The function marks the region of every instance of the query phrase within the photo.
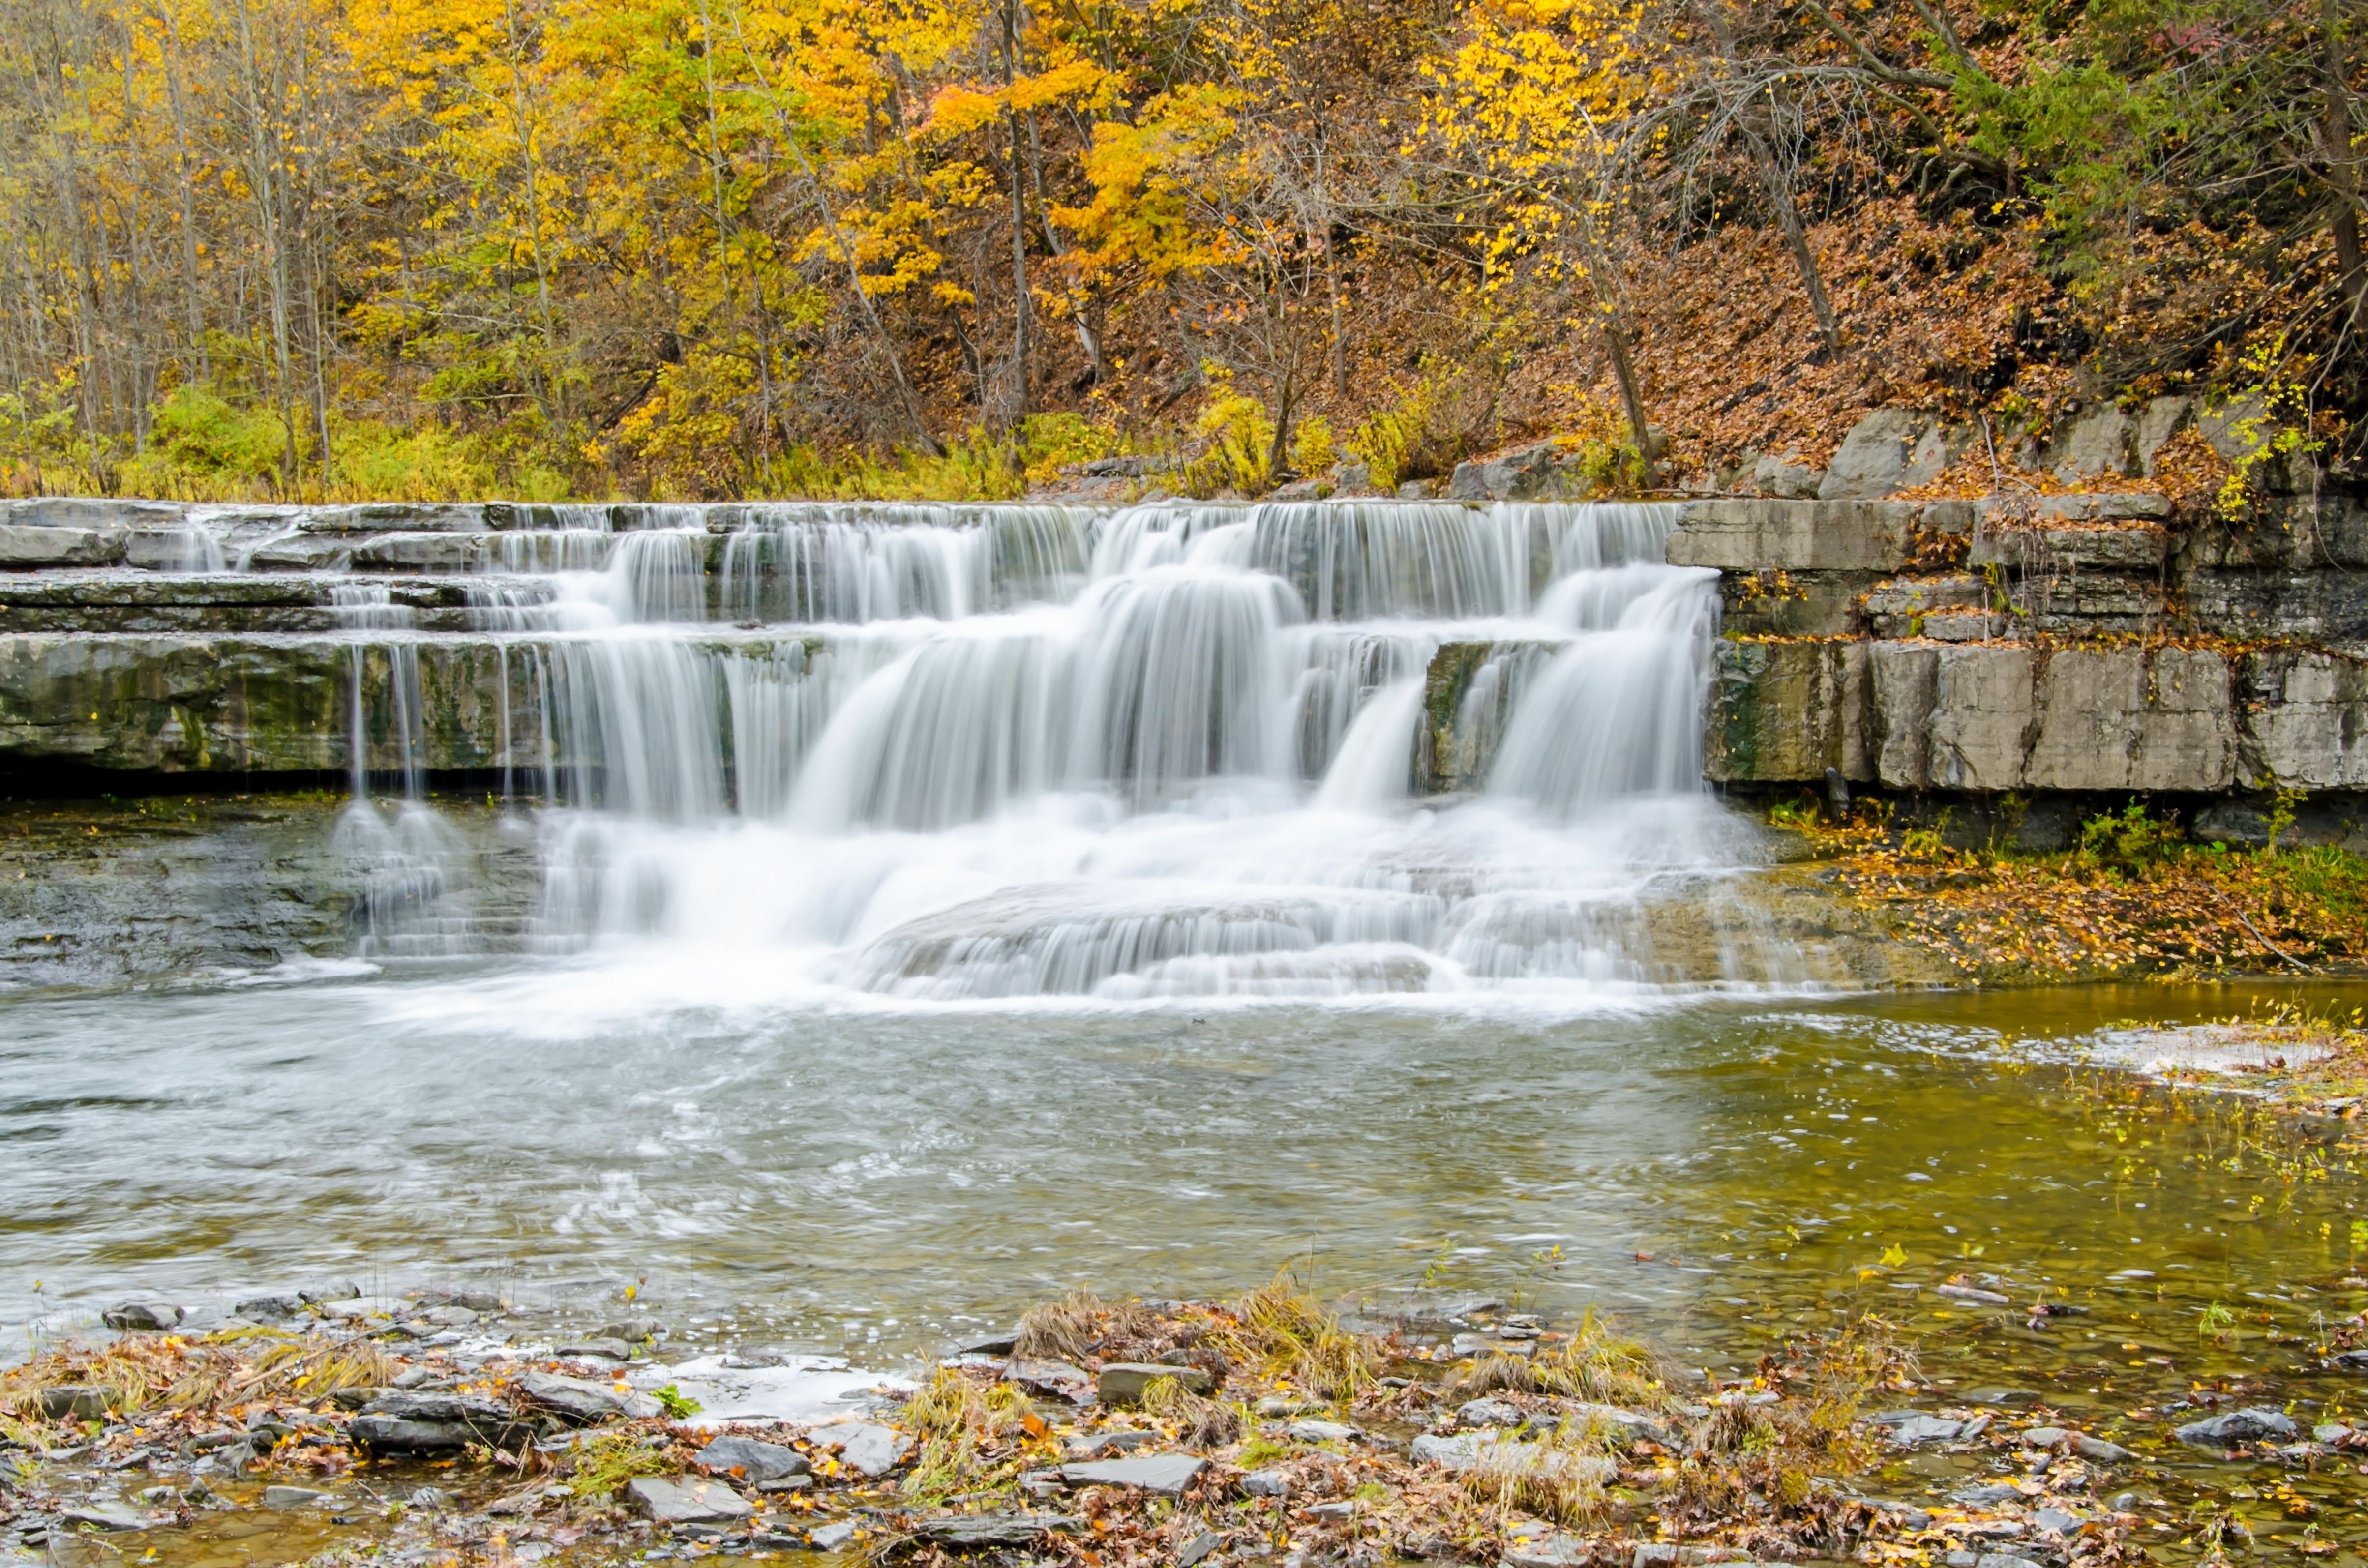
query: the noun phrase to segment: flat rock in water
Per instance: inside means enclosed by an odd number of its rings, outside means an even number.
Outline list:
[[[2066,1534],[2078,1532],[2086,1521],[2077,1516],[2061,1509],[2043,1506],[2031,1516],[2031,1521],[2039,1530],[2059,1534]]]
[[[356,1415],[347,1425],[347,1435],[353,1445],[374,1451],[419,1453],[461,1449],[471,1442],[482,1440],[476,1429],[465,1424],[411,1420],[392,1415],[364,1414]]]
[[[1205,1460],[1181,1453],[1163,1453],[1062,1466],[1062,1479],[1070,1485],[1117,1485],[1167,1495],[1179,1495],[1205,1467]]]
[[[878,1477],[894,1469],[913,1448],[913,1438],[893,1428],[871,1423],[849,1423],[818,1429],[810,1435],[812,1440],[839,1448],[843,1460],[867,1476]]]
[[[472,1424],[493,1426],[510,1425],[515,1419],[507,1406],[483,1397],[443,1391],[390,1391],[380,1393],[361,1408],[364,1415],[393,1416],[404,1420]]]
[[[812,1465],[805,1456],[786,1446],[738,1436],[724,1436],[714,1438],[696,1457],[696,1462],[710,1471],[735,1473],[753,1484],[809,1475]]]
[[[1671,1440],[1669,1433],[1654,1417],[1616,1406],[1589,1403],[1579,1403],[1567,1407],[1567,1413],[1582,1426],[1590,1426],[1621,1447],[1640,1440],[1668,1445]]]
[[[1042,1358],[1014,1358],[1005,1374],[1007,1380],[1042,1396],[1063,1399],[1077,1404],[1090,1403],[1095,1396],[1095,1380],[1085,1371],[1068,1363]]]
[[[2174,1434],[2179,1440],[2192,1446],[2233,1447],[2267,1438],[2292,1439],[2299,1431],[2294,1423],[2280,1411],[2266,1407],[2255,1407],[2228,1412],[2177,1427]]]
[[[1967,1485],[1955,1489],[1948,1494],[1951,1500],[1969,1506],[1994,1507],[2001,1504],[2020,1501],[2022,1495],[2021,1489],[2011,1483],[1991,1483]]]
[[[316,1311],[325,1317],[347,1321],[359,1320],[372,1317],[393,1317],[409,1313],[412,1304],[398,1298],[383,1297],[357,1297],[349,1299],[313,1302]]]
[[[58,1517],[70,1523],[83,1524],[108,1530],[130,1530],[146,1528],[149,1521],[140,1514],[120,1506],[96,1505],[64,1511]]]
[[[2125,1462],[2136,1457],[2133,1451],[2115,1444],[2068,1428],[2043,1426],[2029,1429],[2020,1435],[2021,1443],[2028,1447],[2053,1449],[2067,1444],[2081,1457],[2100,1463]]]
[[[664,1325],[656,1319],[645,1316],[626,1318],[597,1328],[591,1337],[598,1340],[617,1340],[631,1344],[652,1339],[665,1332]]]
[[[316,1490],[290,1485],[271,1485],[266,1487],[262,1494],[262,1504],[266,1508],[283,1509],[302,1506],[328,1494]]]
[[[841,1520],[816,1527],[808,1533],[808,1542],[814,1551],[832,1551],[839,1550],[851,1542],[859,1533],[859,1527],[854,1521]]]
[[[1017,1330],[1012,1330],[971,1340],[955,1347],[953,1354],[960,1355],[1008,1358],[1016,1351]]]
[[[2032,1391],[1998,1387],[1987,1387],[1968,1391],[1960,1396],[1967,1403],[2019,1408],[2037,1404],[2040,1396]]]
[[[186,1314],[179,1305],[156,1300],[136,1300],[122,1302],[102,1312],[102,1322],[108,1327],[127,1331],[157,1331],[169,1329],[180,1324]]]
[[[1063,1515],[990,1515],[950,1517],[924,1521],[916,1528],[916,1537],[938,1544],[962,1548],[992,1547],[1027,1547],[1047,1533],[1074,1533],[1078,1528],[1077,1520]]]
[[[296,1292],[300,1300],[307,1304],[321,1305],[330,1302],[357,1301],[366,1296],[359,1282],[350,1280],[325,1281],[302,1290]]]
[[[622,1419],[647,1419],[663,1414],[660,1403],[648,1395],[585,1380],[575,1379],[540,1371],[529,1371],[518,1386],[529,1401],[569,1419],[586,1424]]]
[[[1102,1367],[1096,1382],[1097,1396],[1105,1404],[1128,1404],[1139,1403],[1152,1381],[1162,1377],[1174,1378],[1186,1391],[1203,1397],[1213,1392],[1217,1384],[1214,1376],[1203,1368],[1153,1363],[1113,1362]]]
[[[1903,1448],[1952,1440],[1959,1436],[1965,1424],[1918,1411],[1894,1411],[1876,1416],[1870,1422],[1893,1444]]]
[[[233,1315],[252,1321],[261,1321],[293,1316],[302,1312],[305,1303],[300,1296],[291,1294],[250,1298],[237,1301],[233,1308]]]
[[[703,1481],[683,1483],[655,1477],[637,1477],[629,1482],[625,1489],[630,1506],[654,1522],[666,1525],[723,1523],[746,1519],[753,1515],[753,1507],[724,1483]]]
[[[2349,1350],[2337,1354],[2329,1358],[2329,1365],[2335,1369],[2352,1373],[2368,1373],[2368,1350]]]
[[[1508,1543],[1498,1560],[1511,1568],[1575,1568],[1590,1561],[1590,1551],[1583,1540],[1557,1534],[1540,1540]]]
[[[624,1340],[618,1338],[591,1338],[557,1346],[555,1354],[562,1358],[590,1358],[614,1360],[621,1362],[631,1359],[632,1348]]]
[[[2006,1294],[1975,1287],[1944,1284],[1936,1288],[1936,1293],[1951,1299],[1975,1304],[1995,1305],[2009,1305],[2012,1299]]]

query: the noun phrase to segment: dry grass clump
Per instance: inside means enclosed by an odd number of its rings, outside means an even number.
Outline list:
[[[1191,1449],[1206,1450],[1239,1441],[1248,1423],[1241,1407],[1193,1394],[1178,1378],[1163,1377],[1152,1379],[1145,1388],[1140,1408],[1156,1418],[1174,1425],[1179,1440]]]
[[[903,1425],[919,1446],[913,1464],[899,1490],[919,1503],[931,1503],[954,1494],[998,1489],[1014,1482],[1019,1468],[1019,1454],[1030,1437],[1043,1437],[1050,1428],[1031,1413],[1026,1392],[1011,1382],[983,1386],[955,1369],[941,1369],[918,1389],[905,1407]]]
[[[1140,1339],[1157,1332],[1158,1318],[1137,1301],[1110,1302],[1080,1289],[1057,1301],[1031,1308],[1022,1316],[1015,1340],[1015,1353],[1020,1357],[1080,1362],[1111,1342]]]
[[[1642,1342],[1624,1336],[1589,1309],[1565,1343],[1524,1358],[1497,1353],[1484,1357],[1453,1381],[1457,1392],[1471,1394],[1501,1392],[1553,1395],[1641,1410],[1666,1410],[1673,1403],[1661,1360]]]
[[[1218,1324],[1207,1336],[1208,1345],[1273,1382],[1290,1384],[1339,1404],[1349,1404],[1372,1387],[1387,1353],[1379,1341],[1345,1330],[1335,1314],[1282,1273],[1266,1286],[1244,1297],[1234,1306],[1234,1321]]]
[[[1864,1397],[1878,1387],[1913,1374],[1915,1361],[1888,1321],[1866,1316],[1830,1335],[1788,1346],[1783,1356],[1763,1359],[1759,1380],[1783,1395],[1774,1403],[1755,1404],[1735,1397],[1718,1404],[1696,1428],[1664,1514],[1695,1521],[1761,1517],[1830,1534],[1843,1494],[1815,1485],[1817,1475],[1855,1471],[1873,1459],[1867,1439],[1851,1427]]]

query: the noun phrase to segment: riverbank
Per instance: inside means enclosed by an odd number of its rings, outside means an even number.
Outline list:
[[[1229,1301],[1105,1301],[1073,1293],[902,1380],[841,1376],[841,1409],[791,1419],[700,1409],[689,1373],[763,1360],[669,1364],[665,1324],[633,1315],[559,1339],[504,1333],[507,1303],[483,1294],[252,1301],[206,1334],[182,1334],[176,1304],[124,1302],[111,1344],[53,1347],[0,1378],[0,1530],[57,1562],[236,1562],[257,1534],[284,1535],[313,1561],[487,1563],[791,1555],[933,1562],[989,1551],[1000,1560],[1140,1564],[1397,1560],[1661,1565],[1813,1559],[2043,1568],[2145,1558],[2145,1541],[2214,1553],[2231,1532],[2228,1498],[2259,1498],[2242,1475],[2348,1471],[2359,1438],[2339,1419],[2303,1425],[2239,1383],[2102,1423],[2065,1418],[2036,1392],[1928,1379],[1911,1345],[1873,1313],[1791,1337],[1746,1377],[1721,1379],[1679,1367],[1588,1313],[1556,1323],[1486,1300],[1413,1290],[1345,1318],[1282,1280]],[[1969,1314],[2015,1307],[2011,1286],[1940,1285]],[[2314,1349],[2347,1368],[2347,1327]],[[2315,1525],[2286,1543],[2323,1556]],[[2283,1485],[2295,1519],[2317,1508]]]

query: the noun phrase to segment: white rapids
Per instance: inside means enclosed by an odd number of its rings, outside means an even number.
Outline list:
[[[505,536],[471,612],[532,699],[543,756],[508,757],[501,788],[521,803],[545,871],[531,947],[559,956],[586,994],[648,987],[658,1000],[927,1003],[1616,994],[1646,987],[1787,978],[1741,915],[1693,922],[1714,935],[1674,954],[1654,934],[1656,905],[1715,906],[1745,838],[1702,786],[1700,721],[1717,607],[1714,573],[1662,563],[1674,506],[1377,503],[1140,506],[1135,507],[761,506],[610,533],[597,508],[563,508],[548,528]],[[431,832],[358,833],[398,885],[433,875]],[[403,656],[356,652],[358,726],[363,669],[384,670],[379,709],[415,725]],[[1445,644],[1477,663],[1445,714],[1426,673]],[[347,618],[359,643],[385,640],[383,596],[354,592]],[[1420,793],[1442,750],[1481,759],[1446,797]],[[424,812],[416,769],[399,782]]]

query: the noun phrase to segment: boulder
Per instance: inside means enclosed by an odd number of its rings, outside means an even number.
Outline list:
[[[2282,1412],[2270,1407],[2251,1407],[2224,1413],[2179,1426],[2173,1434],[2180,1442],[2198,1447],[2232,1448],[2266,1439],[2292,1440],[2299,1431],[2294,1422]]]
[[[1788,452],[1781,456],[1761,456],[1754,464],[1751,476],[1752,487],[1762,494],[1773,498],[1792,500],[1816,499],[1819,494],[1824,475],[1803,461],[1797,453]]]
[[[179,1305],[152,1299],[125,1301],[102,1312],[102,1321],[107,1326],[126,1331],[160,1331],[173,1328],[181,1323],[186,1314]]]
[[[1945,465],[1945,448],[1931,415],[1905,409],[1881,409],[1866,416],[1848,432],[1816,492],[1818,499],[1876,499],[1936,478]]]
[[[1469,460],[1458,464],[1449,483],[1448,498],[1457,500],[1531,500],[1556,493],[1560,452],[1554,443],[1548,442],[1504,453],[1486,460]]]
[[[2138,422],[2114,404],[2089,409],[2056,428],[2041,461],[2057,479],[2068,483],[2097,478],[2131,475],[2140,472],[2135,451]]]
[[[811,1463],[803,1454],[783,1445],[739,1436],[716,1437],[696,1457],[696,1462],[710,1471],[734,1474],[753,1484],[811,1473]]]
[[[2140,472],[2149,478],[2155,475],[2157,456],[2163,446],[2194,422],[2194,404],[2191,398],[2166,395],[2150,400],[2138,417],[2135,437],[2135,450]]]
[[[874,1423],[849,1423],[815,1429],[810,1440],[839,1449],[842,1460],[865,1475],[875,1477],[891,1472],[913,1449],[913,1438],[901,1432]]]

